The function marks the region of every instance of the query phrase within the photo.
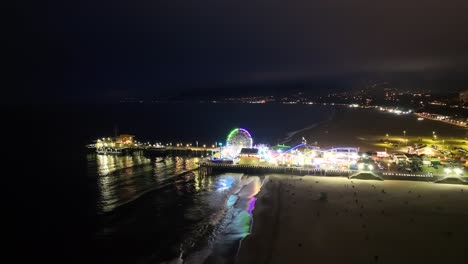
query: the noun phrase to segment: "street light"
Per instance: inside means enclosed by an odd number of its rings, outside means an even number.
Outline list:
[[[364,164],[362,163],[360,163],[357,165],[358,169],[359,170],[363,170],[364,168]]]
[[[404,135],[404,140],[406,143],[406,147],[407,145],[406,132],[406,130],[403,131]]]
[[[447,176],[450,174],[451,170],[450,168],[444,168],[444,172],[448,175]]]

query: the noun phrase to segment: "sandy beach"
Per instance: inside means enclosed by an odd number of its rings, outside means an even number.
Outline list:
[[[401,181],[369,181],[332,177],[270,175],[268,181],[257,196],[258,199],[254,209],[252,231],[242,242],[238,257],[238,263],[244,264],[251,263],[461,263],[468,258],[467,244],[468,240],[468,186]]]
[[[343,107],[337,107],[336,112],[332,120],[324,123],[317,127],[301,131],[292,138],[291,142],[301,142],[301,138],[304,137],[311,143],[317,142],[320,147],[324,148],[340,146],[360,147],[360,150],[365,151],[371,150],[378,151],[386,150],[383,146],[379,147],[374,144],[380,139],[385,139],[387,133],[392,138],[399,138],[403,139],[403,131],[406,131],[406,136],[412,144],[418,138],[431,138],[433,130],[437,133],[439,140],[463,139],[468,138],[468,129],[441,122],[426,119],[422,121],[418,121],[416,116],[411,114],[405,115],[397,115],[379,111],[375,109],[359,109]]]

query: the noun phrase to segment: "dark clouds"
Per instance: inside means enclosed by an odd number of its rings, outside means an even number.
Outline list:
[[[339,0],[302,1],[254,0],[221,1],[217,0],[173,1],[78,1],[17,3],[15,25],[14,46],[18,60],[15,64],[28,77],[18,82],[24,91],[30,92],[34,86],[36,95],[59,99],[65,96],[79,98],[117,94],[151,95],[163,92],[173,92],[175,87],[180,90],[212,85],[289,80],[308,80],[339,77],[351,74],[398,72],[465,72],[468,59],[468,2],[461,0],[446,1],[362,0],[345,1]]]

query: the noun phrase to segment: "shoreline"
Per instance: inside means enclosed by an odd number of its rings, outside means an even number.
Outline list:
[[[407,137],[417,138],[432,137],[432,132],[436,131],[440,139],[468,138],[468,129],[444,122],[440,122],[433,120],[418,121],[416,115],[395,115],[374,110],[374,109],[353,109],[337,107],[332,118],[313,128],[301,130],[292,137],[290,141],[295,142],[301,142],[302,137],[305,137],[309,143],[317,142],[321,148],[329,148],[339,146],[359,147],[360,151],[384,151],[385,147],[375,145],[379,138],[384,139],[388,133],[393,138],[397,137],[403,139],[404,130]]]
[[[468,232],[468,215],[462,201],[468,197],[468,186],[448,185],[437,185],[422,182],[378,181],[355,181],[343,178],[307,177],[269,175],[269,180],[259,194],[253,214],[252,232],[241,243],[238,255],[237,264],[260,263],[302,263],[305,258],[312,262],[335,263],[371,263],[437,263],[444,262],[453,263],[468,256],[463,244]]]
[[[468,128],[468,126],[466,125],[456,123],[447,121],[446,120],[438,119],[431,117],[427,115],[424,115],[424,113],[414,113],[414,115],[415,115],[422,118],[427,119],[434,121],[436,121],[448,124],[455,126],[464,128]]]
[[[235,263],[242,263],[246,262],[248,258],[252,258],[250,263],[268,263],[268,256],[270,256],[271,251],[270,247],[261,246],[257,247],[250,244],[259,242],[263,245],[269,245],[268,242],[274,237],[275,233],[273,232],[267,232],[270,230],[277,231],[278,216],[279,204],[281,196],[279,194],[280,182],[271,180],[269,176],[262,189],[256,197],[257,198],[255,206],[252,213],[252,220],[250,234],[245,237],[240,241]],[[254,247],[258,254],[252,256],[245,253],[245,248]],[[256,235],[258,234],[263,234],[260,236]]]
[[[313,124],[311,125],[295,131],[289,132],[288,131],[287,136],[279,143],[283,144],[291,142],[294,139],[292,138],[296,138],[295,135],[301,135],[302,132],[305,132],[311,130],[315,128],[319,128],[324,125],[331,122],[335,119],[336,113],[338,110],[335,108],[331,108],[333,109],[332,111],[327,118],[327,119]]]

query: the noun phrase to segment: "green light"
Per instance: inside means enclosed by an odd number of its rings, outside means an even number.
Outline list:
[[[252,136],[251,135],[246,129],[242,128],[235,128],[229,133],[226,142],[226,146],[227,146],[231,145],[228,143],[230,142],[232,137],[237,133],[242,132],[242,134],[246,135],[248,138],[250,142],[249,143],[249,147],[251,148],[253,144]]]
[[[227,141],[229,141],[229,140],[232,136],[232,135],[238,131],[239,129],[240,128],[236,128],[234,129],[228,134]]]

